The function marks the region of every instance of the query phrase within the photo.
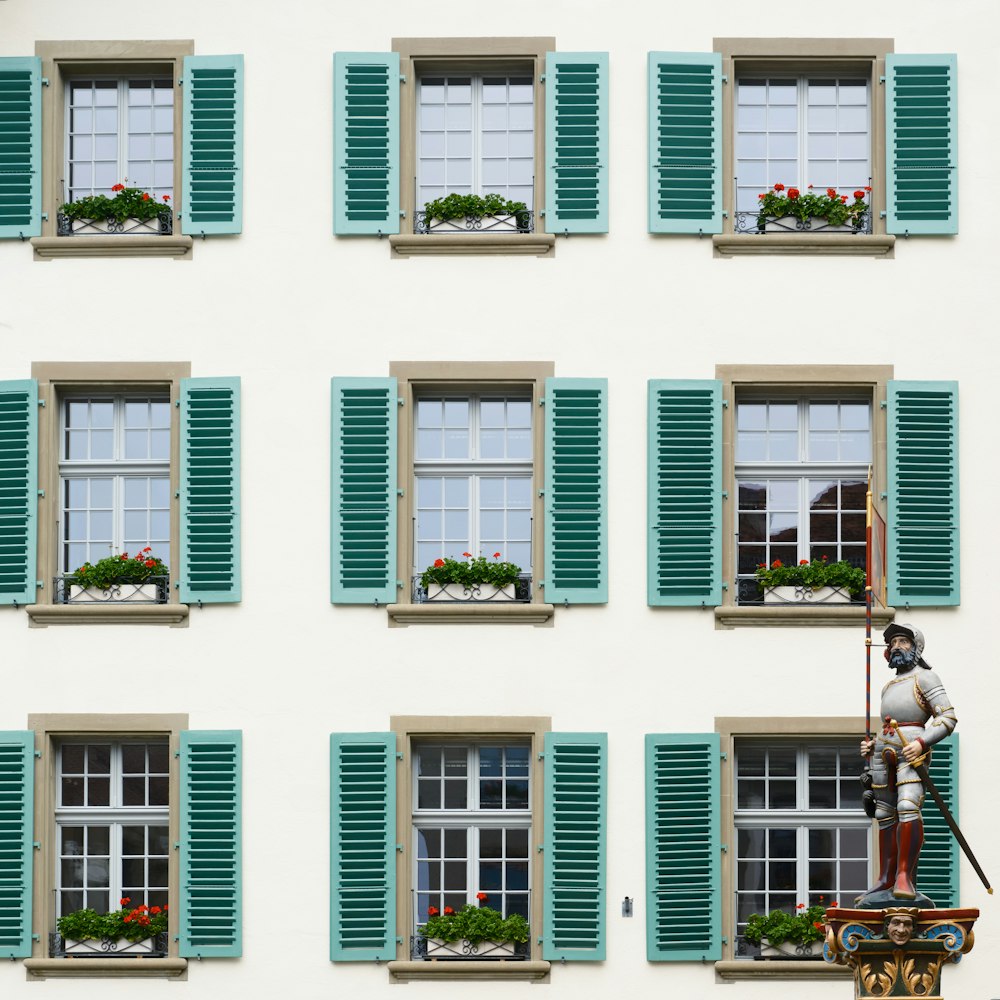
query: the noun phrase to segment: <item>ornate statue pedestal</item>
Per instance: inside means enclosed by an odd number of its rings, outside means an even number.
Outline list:
[[[827,962],[850,966],[854,975],[856,1000],[872,998],[919,998],[923,1000],[942,1000],[941,971],[946,962],[956,963],[972,949],[974,941],[973,926],[979,915],[979,909],[928,909],[895,905],[878,910],[831,907],[826,912],[827,933],[824,948],[824,958]]]

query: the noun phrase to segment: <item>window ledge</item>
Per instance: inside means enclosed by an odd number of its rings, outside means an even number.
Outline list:
[[[811,980],[837,978],[851,978],[852,972],[848,966],[833,965],[821,960],[812,961],[768,959],[763,961],[741,960],[719,961],[715,963],[715,970],[719,979],[726,981],[771,979],[789,981],[798,980]]]
[[[36,261],[60,258],[139,257],[166,257],[191,259],[192,237],[183,235],[163,236],[135,236],[34,237],[30,240]]]
[[[150,625],[164,625],[174,627],[188,627],[189,607],[185,604],[150,604],[146,605],[119,603],[98,607],[67,604],[39,604],[26,606],[30,627],[37,628],[53,625],[103,625],[107,624]]]
[[[399,982],[438,980],[456,980],[479,981],[495,980],[510,981],[541,981],[548,978],[551,965],[546,961],[472,961],[450,960],[444,961],[428,960],[424,961],[389,961],[388,967],[392,980]]]
[[[724,257],[758,255],[853,256],[892,257],[895,241],[895,235],[878,235],[858,236],[847,234],[814,235],[796,234],[781,235],[775,234],[758,235],[748,234],[721,234],[712,237],[715,256]]]
[[[389,235],[392,258],[400,258],[417,256],[488,255],[527,255],[553,257],[555,250],[555,238],[554,234],[532,233],[523,235],[499,234],[494,236],[484,235]]]
[[[544,626],[551,625],[555,606],[548,604],[520,603],[487,603],[475,604],[459,602],[431,602],[418,604],[395,604],[387,606],[389,627],[400,627],[421,624],[499,624]]]
[[[88,958],[75,960],[66,958],[46,959],[25,959],[24,964],[28,981],[56,978],[116,978],[185,978],[188,962],[183,958],[169,957],[165,958]]]
[[[834,605],[801,607],[780,605],[768,606],[738,606],[724,605],[714,609],[717,628],[731,629],[737,627],[796,627],[841,626],[856,627],[864,623],[866,611],[863,606]],[[896,610],[891,608],[872,609],[872,623],[882,628],[894,621]]]

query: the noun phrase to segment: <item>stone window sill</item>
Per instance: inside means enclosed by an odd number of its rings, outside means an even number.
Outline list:
[[[850,967],[833,965],[821,960],[812,961],[768,959],[763,961],[743,960],[723,960],[715,963],[715,970],[718,978],[724,981],[771,979],[788,981],[850,978],[852,974]]]
[[[857,627],[865,622],[865,608],[861,606],[829,605],[804,607],[787,605],[759,606],[744,606],[724,605],[714,609],[717,629],[729,629],[737,627],[834,627],[838,626]],[[872,624],[881,630],[893,621],[896,613],[894,608],[880,608],[872,610]]]
[[[798,234],[781,235],[777,234],[756,235],[748,234],[720,234],[712,237],[715,256],[722,257],[760,255],[863,256],[893,258],[895,235],[878,235],[858,236],[847,234],[814,235]]]
[[[446,980],[487,981],[528,981],[537,982],[547,980],[550,970],[550,963],[546,961],[474,961],[449,960],[442,961],[429,960],[425,961],[389,961],[388,968],[391,979],[398,982]]]
[[[154,978],[177,979],[186,978],[187,960],[182,958],[170,957],[166,958],[100,958],[70,959],[65,958],[47,959],[24,959],[27,981],[33,981],[55,978],[90,979]]]
[[[135,236],[34,237],[30,240],[36,260],[49,260],[59,258],[137,257],[161,257],[191,259],[192,237],[183,235],[163,236]]]
[[[547,626],[552,624],[554,606],[549,604],[523,603],[486,603],[476,604],[444,601],[418,604],[396,604],[387,606],[389,627],[405,627],[411,625],[436,624],[494,624]]]
[[[188,627],[189,607],[185,604],[134,604],[110,602],[106,605],[92,606],[65,604],[39,604],[26,606],[30,627],[37,628],[53,625],[104,625],[108,624],[147,625],[164,625],[174,627]]]
[[[490,235],[391,235],[389,239],[392,258],[400,258],[419,256],[436,256],[523,255],[553,257],[555,252],[555,235],[542,233],[533,233],[522,235],[504,234]]]

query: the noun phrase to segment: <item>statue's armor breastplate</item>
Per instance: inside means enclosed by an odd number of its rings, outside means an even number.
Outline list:
[[[888,682],[883,690],[881,698],[881,712],[883,720],[887,717],[894,719],[901,724],[907,723],[918,724],[922,727],[933,713],[919,685],[917,671],[911,671]]]

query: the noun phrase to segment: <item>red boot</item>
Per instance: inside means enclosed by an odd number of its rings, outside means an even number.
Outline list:
[[[880,870],[876,882],[868,892],[873,892],[892,889],[896,881],[898,851],[897,832],[897,823],[887,828],[878,827],[878,843]]]
[[[923,820],[918,816],[913,822],[898,822],[898,864],[893,897],[905,899],[915,899],[917,894],[916,887],[916,872],[919,855],[923,842]]]

